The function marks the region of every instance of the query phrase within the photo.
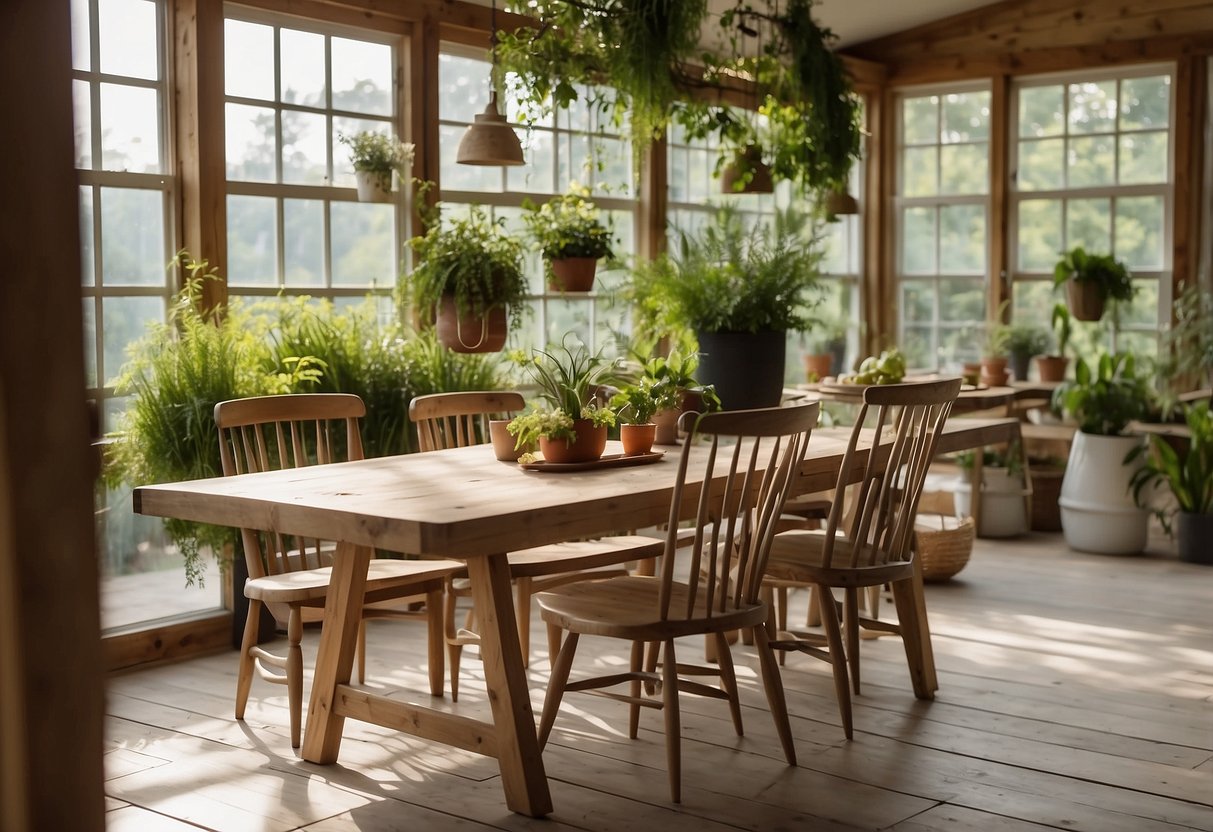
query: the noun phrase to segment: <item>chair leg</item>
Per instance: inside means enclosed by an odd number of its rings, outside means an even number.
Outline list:
[[[303,662],[301,644],[303,630],[301,610],[298,606],[292,606],[289,613],[288,624],[288,651],[286,668],[290,717],[291,748],[299,748],[301,739]]]
[[[834,677],[835,689],[845,736],[849,739],[853,739],[852,713],[845,652],[837,609],[829,588],[819,584],[821,599],[820,608]]]
[[[426,594],[427,652],[427,663],[431,696],[442,697],[444,693],[444,658],[443,654],[444,636],[444,593],[440,585],[428,590]]]
[[[728,696],[730,711],[736,734],[740,737],[744,735],[738,691],[730,647],[723,632],[715,633],[721,679],[721,687]]]
[[[255,665],[252,649],[256,644],[259,628],[259,621],[262,602],[257,600],[249,599],[238,670],[238,678],[235,705],[235,718],[243,721],[251,686]]]
[[[545,746],[556,718],[570,672],[576,650],[579,634],[575,632],[570,632],[565,638],[549,679],[548,690],[545,700],[538,733],[538,740],[541,750]]]
[[[924,633],[920,625],[920,614],[925,620],[925,609],[919,609],[920,600],[911,580],[893,582],[892,588],[898,620],[912,683],[916,697],[920,699],[933,699],[934,687],[931,685],[927,660],[932,651],[929,632]]]
[[[846,655],[849,663],[851,688],[854,695],[860,695],[859,640],[859,614],[858,609],[859,593],[856,587],[845,588],[844,617],[844,630],[846,650]]]
[[[784,753],[789,765],[796,765],[796,757],[780,670],[775,658],[767,630],[763,627],[758,626],[753,629],[754,640],[760,660],[760,669],[767,700]]]
[[[809,588],[810,595],[806,618],[806,627],[820,626],[822,623],[820,610],[821,598],[821,592],[815,584]]]
[[[644,657],[645,643],[641,641],[633,641],[631,646],[630,669],[633,674],[638,674],[642,671]],[[636,701],[629,704],[629,739],[637,739],[638,731],[641,706]],[[643,693],[642,679],[637,675],[630,683],[630,695],[635,699],[639,699]]]
[[[660,648],[660,642],[652,642],[647,645],[645,660],[645,672],[651,674],[655,673],[659,662]],[[652,695],[656,692],[658,686],[653,682],[645,681],[644,687],[647,694]],[[705,651],[706,653],[707,643],[705,639]]]
[[[518,632],[524,668],[529,667],[532,581],[530,577],[521,577],[514,580],[515,590],[515,607]]]
[[[554,670],[556,660],[561,648],[562,632],[560,628],[553,624],[547,624],[547,634],[549,658],[549,670]]]
[[[457,596],[452,585],[448,582],[445,588],[444,599],[444,632],[447,645],[448,662],[450,667],[450,674],[452,697],[452,702],[458,702],[459,673],[462,650],[462,644],[458,643],[455,622],[455,617],[457,609]]]
[[[359,621],[355,648],[356,656],[355,667],[356,665],[357,682],[364,685],[366,677],[366,640],[367,620],[364,618]]]
[[[670,639],[665,642],[663,672],[663,707],[664,711],[667,753],[667,768],[672,802],[681,803],[681,766],[680,745],[681,737],[676,657],[674,641]]]

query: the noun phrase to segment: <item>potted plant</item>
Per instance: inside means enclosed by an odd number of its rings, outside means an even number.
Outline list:
[[[643,364],[643,379],[656,388],[669,392],[668,396],[663,395],[652,418],[656,426],[655,444],[678,444],[677,422],[682,413],[689,411],[719,410],[720,402],[713,385],[702,385],[695,378],[699,358],[697,353],[683,353],[674,349],[668,356],[655,356]]]
[[[1080,358],[1076,364],[1075,378],[1065,383],[1054,392],[1054,407],[1072,415],[1078,423],[1059,498],[1063,531],[1068,545],[1079,550],[1111,554],[1134,554],[1143,550],[1147,536],[1147,512],[1137,506],[1130,492],[1130,482],[1142,462],[1140,457],[1125,463],[1131,452],[1142,443],[1140,437],[1123,434],[1129,422],[1146,417],[1150,409],[1151,392],[1145,380],[1136,374],[1134,356],[1122,353],[1112,355],[1104,353],[1093,370]]]
[[[599,209],[587,199],[588,190],[574,186],[569,193],[555,197],[538,207],[530,205],[523,218],[531,234],[542,253],[547,267],[549,289],[561,292],[587,292],[592,290],[598,261],[602,258],[611,256],[611,234],[609,228],[601,221]]]
[[[847,342],[847,323],[841,318],[828,317],[821,320],[813,327],[807,340],[809,351],[802,355],[802,361],[805,369],[806,379],[809,383],[820,381],[829,376],[839,376],[844,370]]]
[[[1180,290],[1173,305],[1174,323],[1164,330],[1160,352],[1161,363],[1158,369],[1164,413],[1170,415],[1174,411],[1183,393],[1213,385],[1213,294],[1196,284],[1189,284]]]
[[[1213,414],[1206,400],[1184,408],[1185,421],[1189,432],[1186,451],[1181,454],[1162,436],[1150,434],[1148,444],[1134,448],[1126,462],[1141,462],[1131,481],[1134,499],[1139,506],[1146,507],[1147,491],[1157,485],[1167,485],[1175,502],[1149,509],[1159,518],[1166,533],[1175,535],[1180,559],[1189,562],[1213,566],[1213,477]]]
[[[1013,377],[1018,381],[1026,381],[1030,363],[1033,357],[1044,353],[1049,347],[1050,341],[1048,331],[1042,327],[1028,324],[1016,324],[1009,327],[1006,332],[1005,350],[1010,360]]]
[[[1007,370],[1008,360],[1005,354],[1009,339],[1011,328],[1006,324],[995,322],[988,325],[986,339],[981,361],[981,382],[989,386],[1002,386],[1007,383],[1009,376]]]
[[[490,221],[482,208],[472,205],[466,218],[433,222],[424,235],[409,240],[420,261],[404,280],[405,295],[410,297],[415,309],[436,315],[438,339],[449,349],[464,353],[500,351],[504,346],[510,326],[519,327],[527,293],[527,282],[522,270],[523,249],[520,243],[504,232],[501,221]]]
[[[1005,538],[1025,534],[1029,527],[1025,499],[1031,493],[1026,484],[1021,447],[1018,442],[1013,442],[1003,451],[983,449],[980,484],[982,505],[980,521],[975,534],[984,538]],[[955,485],[954,498],[955,513],[958,520],[971,516],[972,474],[976,451],[965,451],[954,456],[958,466],[965,473]]]
[[[531,358],[523,362],[539,389],[542,406],[511,420],[507,430],[515,436],[517,448],[536,441],[545,461],[553,463],[572,463],[596,460],[603,454],[607,437],[607,428],[615,424],[615,412],[599,405],[596,396],[599,386],[608,380],[614,366],[599,355],[591,355],[580,343],[572,348],[563,343],[549,350],[534,350]]]
[[[776,406],[782,395],[787,331],[806,331],[815,322],[811,314],[819,299],[820,237],[807,214],[790,210],[776,213],[769,230],[757,225],[748,229],[740,213],[731,208],[720,208],[697,235],[681,234],[676,253],[641,265],[633,273],[626,289],[643,324],[668,332],[689,329],[695,333],[700,351],[698,381],[712,384],[726,410]]]
[[[1098,321],[1102,317],[1107,300],[1126,301],[1133,299],[1134,290],[1130,273],[1125,265],[1110,255],[1090,254],[1081,247],[1075,247],[1058,261],[1054,269],[1054,282],[1057,287],[1064,285],[1070,311],[1074,318],[1084,321]]]
[[[403,180],[408,176],[414,153],[414,144],[402,142],[384,133],[368,131],[363,131],[351,136],[339,133],[339,141],[350,148],[350,156],[354,169],[359,200],[363,202],[390,202],[394,172]]]
[[[1064,303],[1058,303],[1053,307],[1051,322],[1056,340],[1057,350],[1056,354],[1036,356],[1037,369],[1042,382],[1059,382],[1063,380],[1069,363],[1069,358],[1065,355],[1071,334],[1070,312]]]
[[[646,376],[636,384],[626,386],[612,398],[610,404],[615,410],[617,420],[620,424],[620,438],[625,455],[649,453],[655,441],[657,426],[653,419],[658,410],[674,410],[680,403],[678,392],[669,379],[655,380]]]

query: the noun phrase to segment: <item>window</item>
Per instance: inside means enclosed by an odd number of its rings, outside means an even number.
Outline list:
[[[1046,321],[1057,298],[1052,287],[1052,270],[1061,253],[1078,246],[1122,259],[1134,274],[1138,294],[1128,307],[1120,310],[1119,333],[1104,324],[1076,324],[1074,340],[1080,354],[1090,355],[1103,345],[1148,354],[1156,352],[1160,310],[1160,279],[1170,269],[1170,225],[1168,215],[1172,168],[1170,131],[1172,83],[1170,73],[1156,68],[1064,79],[1026,79],[1016,87],[1012,106],[1014,142],[1010,221],[1014,316],[1022,320]]]
[[[950,89],[946,91],[908,94],[899,99],[896,195],[894,201],[897,228],[896,265],[899,318],[898,341],[911,367],[958,369],[960,362],[979,359],[988,288],[987,220],[988,214],[990,92],[983,89]]]
[[[591,189],[595,203],[611,224],[616,243],[613,253],[624,259],[634,254],[635,204],[631,145],[600,113],[584,105],[587,89],[578,104],[519,132],[527,164],[514,167],[478,167],[458,164],[455,159],[460,140],[476,114],[482,112],[488,102],[490,65],[482,50],[444,43],[439,58],[440,109],[440,185],[443,210],[454,214],[470,203],[482,204],[493,217],[503,219],[509,232],[524,235],[523,204],[527,199],[536,204],[567,191],[571,181]],[[573,332],[592,350],[613,347],[612,334],[625,326],[616,309],[609,309],[600,291],[582,296],[547,292],[539,253],[529,255],[526,267],[530,280],[533,315],[526,322],[526,331],[510,335],[512,345],[541,347]],[[623,272],[604,270],[600,263],[596,286],[608,291],[621,281]],[[516,102],[506,100],[506,117],[515,124],[521,120]]]
[[[227,177],[227,279],[231,295],[303,294],[335,298],[361,298],[372,289],[389,294],[399,274],[405,212],[400,204],[358,203],[347,148],[338,139],[366,130],[395,135],[399,109],[400,47],[394,36],[332,28],[314,29],[242,13],[225,20],[225,114]]]

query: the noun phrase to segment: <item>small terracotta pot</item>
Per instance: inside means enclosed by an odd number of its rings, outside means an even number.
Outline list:
[[[598,259],[589,257],[569,257],[571,258],[552,259],[551,264],[551,274],[548,286],[550,290],[560,292],[588,292],[593,289]]]
[[[822,380],[831,374],[833,363],[833,356],[829,354],[803,354],[802,359],[806,375],[806,381],[813,383]]]
[[[657,424],[651,422],[643,424],[625,424],[620,426],[620,438],[625,456],[630,456],[650,453],[656,437]]]
[[[664,445],[678,445],[678,438],[677,421],[681,414],[678,410],[669,409],[657,412],[653,417],[653,421],[655,428],[655,444]]]
[[[1064,356],[1050,355],[1040,355],[1035,357],[1040,381],[1045,382],[1059,382],[1064,380],[1070,358]]]
[[[1080,282],[1071,277],[1065,284],[1065,288],[1068,306],[1073,317],[1078,320],[1085,321],[1097,321],[1101,319],[1104,311],[1105,301],[1100,295],[1098,286],[1095,282],[1086,281]]]
[[[980,379],[981,371],[981,364],[978,362],[964,362],[962,373],[964,382],[976,385]]]
[[[455,352],[467,353],[499,352],[504,346],[508,335],[508,320],[505,306],[492,306],[484,317],[470,313],[459,317],[453,295],[444,295],[441,301],[436,326],[437,337],[443,345]]]
[[[607,435],[607,426],[594,427],[589,419],[574,420],[573,428],[577,438],[572,442],[562,439],[551,440],[541,437],[539,441],[541,452],[545,461],[553,463],[572,463],[592,461],[600,458],[605,450]]]
[[[1005,386],[1010,378],[1007,369],[1008,360],[1003,357],[988,357],[981,360],[981,382],[990,386]]]
[[[489,426],[490,438],[496,459],[503,461],[516,461],[522,454],[532,452],[536,449],[533,444],[527,444],[520,448],[515,448],[516,438],[508,432],[507,427],[511,420],[489,420]]]

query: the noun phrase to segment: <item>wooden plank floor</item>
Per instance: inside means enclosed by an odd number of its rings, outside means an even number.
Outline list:
[[[435,830],[857,830],[1015,832],[1051,829],[1127,832],[1213,830],[1213,569],[1180,564],[1157,539],[1146,558],[1111,558],[1070,552],[1056,535],[1036,535],[1013,541],[979,541],[971,564],[951,583],[927,588],[941,688],[934,703],[916,702],[911,693],[899,639],[863,641],[863,695],[855,699],[855,740],[843,739],[827,665],[805,656],[790,656],[784,673],[800,765],[790,769],[782,759],[749,647],[735,649],[744,705],[745,737],[734,736],[724,703],[683,695],[683,804],[668,803],[660,713],[644,712],[638,741],[626,738],[626,708],[618,702],[569,694],[544,756],[556,811],[542,822],[506,811],[494,761],[348,721],[339,765],[323,767],[302,762],[289,748],[285,689],[256,681],[246,722],[231,718],[236,656],[226,653],[113,677],[108,686],[106,772],[110,830]],[[422,629],[408,621],[371,625],[370,685],[426,704]],[[466,657],[458,706],[439,700],[439,707],[477,716],[488,715],[480,663]],[[583,639],[577,666],[623,664],[627,656],[613,643]],[[537,618],[531,697],[540,708],[548,665]],[[795,593],[794,619],[803,616],[804,593]],[[317,634],[304,639],[310,667]],[[687,644],[680,657],[699,655],[699,644]]]

